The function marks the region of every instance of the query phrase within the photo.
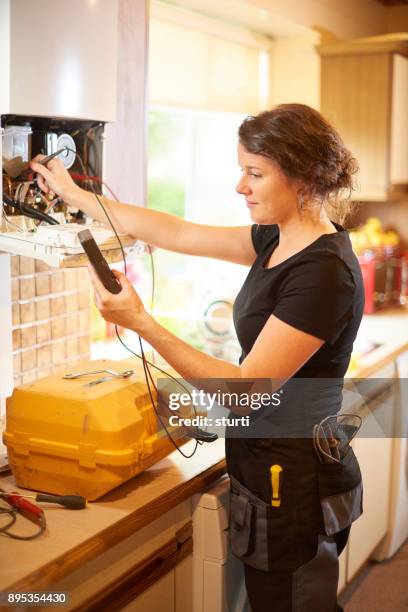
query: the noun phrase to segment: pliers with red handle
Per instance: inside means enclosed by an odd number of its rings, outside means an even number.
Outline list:
[[[10,520],[8,524],[0,528],[0,533],[17,540],[31,540],[42,534],[46,528],[46,522],[43,510],[31,502],[23,498],[17,493],[8,493],[1,489],[0,490],[0,499],[2,499],[8,504],[9,508],[0,507],[0,513],[10,515]],[[17,534],[8,530],[16,523],[17,514],[21,514],[29,520],[39,526],[39,528],[34,534],[26,536]]]
[[[4,499],[8,504],[18,512],[23,515],[29,520],[37,524],[45,529],[45,516],[43,510],[38,506],[34,504],[17,493],[16,492],[8,493],[0,489],[0,497]]]

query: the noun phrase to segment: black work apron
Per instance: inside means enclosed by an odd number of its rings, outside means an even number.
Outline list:
[[[315,453],[312,438],[281,438],[226,438],[227,465],[231,483],[229,534],[232,553],[251,568],[274,574],[292,574],[291,602],[287,604],[286,611],[313,611],[321,600],[327,607],[321,610],[335,610],[336,597],[338,576],[338,552],[334,535],[346,529],[362,512],[362,493],[361,474],[354,452],[350,447],[341,463],[320,463]],[[272,492],[270,466],[278,464],[282,469],[281,501],[279,507],[271,506]]]

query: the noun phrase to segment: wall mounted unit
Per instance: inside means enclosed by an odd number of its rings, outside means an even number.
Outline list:
[[[112,121],[116,119],[117,28],[118,0],[71,0],[65,3],[52,0],[38,0],[31,2],[24,0],[0,0],[0,72],[1,76],[0,103],[0,113],[49,117],[64,117]]]

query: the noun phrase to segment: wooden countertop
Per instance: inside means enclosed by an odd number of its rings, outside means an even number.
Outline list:
[[[223,438],[213,443],[197,447],[197,451],[191,459],[185,459],[176,451],[141,474],[106,495],[83,510],[74,511],[55,506],[44,506],[47,523],[46,533],[33,541],[17,541],[0,534],[0,592],[11,591],[35,591],[47,589],[58,580],[129,536],[204,488],[226,473]],[[24,535],[32,533],[36,527],[24,518],[19,518],[15,531]],[[0,487],[9,490],[17,490],[12,475],[0,477]],[[183,452],[190,454],[196,444],[192,441],[182,447]]]
[[[382,346],[374,350],[368,355],[361,359],[359,367],[354,370],[349,371],[347,374],[348,377],[357,378],[366,378],[371,376],[395,359],[401,354],[406,351],[408,351],[408,341],[393,341]]]

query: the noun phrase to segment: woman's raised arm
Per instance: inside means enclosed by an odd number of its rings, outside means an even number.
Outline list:
[[[244,265],[252,265],[256,255],[251,238],[250,225],[237,227],[209,226],[189,222],[172,215],[139,206],[117,202],[101,196],[100,198],[109,215],[116,230],[127,234],[151,245],[171,251],[192,255],[214,258]],[[38,175],[38,184],[45,193],[51,190],[61,197],[70,206],[81,209],[90,217],[105,224],[109,223],[93,193],[82,189],[76,185],[60,160],[54,158],[45,166],[38,163],[43,156],[39,156],[31,162],[31,167]]]

